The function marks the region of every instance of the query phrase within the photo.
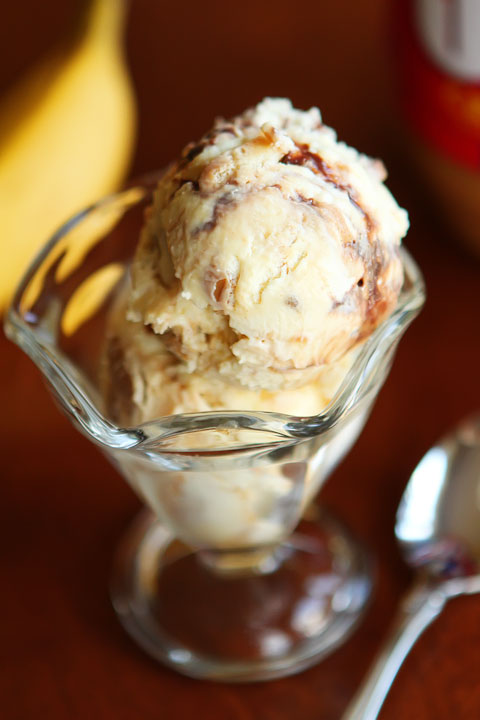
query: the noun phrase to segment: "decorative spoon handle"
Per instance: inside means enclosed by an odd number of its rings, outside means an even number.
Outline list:
[[[372,668],[344,714],[341,720],[376,720],[391,686],[402,663],[421,634],[441,612],[449,595],[441,585],[434,588],[423,583],[410,590],[403,600],[391,633],[380,652]]]

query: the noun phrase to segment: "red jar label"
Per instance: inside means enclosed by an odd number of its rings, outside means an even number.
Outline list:
[[[476,29],[476,38],[480,37],[480,13],[466,18],[465,11],[469,5],[469,0],[412,0],[408,2],[397,2],[396,31],[398,40],[397,59],[399,64],[400,92],[401,103],[409,122],[422,138],[446,155],[463,164],[476,169],[480,169],[480,68],[478,67],[477,46],[470,41],[468,45],[462,39],[466,34],[470,37],[472,23],[478,22]],[[438,38],[436,34],[442,33],[442,38]]]

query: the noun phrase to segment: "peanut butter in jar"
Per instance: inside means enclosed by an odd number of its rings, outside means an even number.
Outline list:
[[[397,4],[395,29],[398,41],[397,51],[400,103],[411,133],[414,162],[455,235],[480,257],[480,0],[408,0]]]

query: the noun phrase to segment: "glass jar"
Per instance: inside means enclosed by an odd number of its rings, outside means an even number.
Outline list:
[[[460,238],[475,253],[480,254],[480,5],[477,0],[408,0],[395,3],[394,15],[396,74],[401,108],[410,132],[407,140],[410,157],[434,199],[439,216],[446,218],[456,237]]]

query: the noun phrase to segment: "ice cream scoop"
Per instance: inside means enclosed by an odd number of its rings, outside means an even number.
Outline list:
[[[219,119],[199,142],[188,146],[160,180],[132,267],[132,286],[127,313],[128,321],[146,326],[193,380],[199,376],[256,392],[274,393],[329,380],[336,363],[346,363],[346,355],[364,340],[395,306],[403,279],[398,247],[408,227],[407,215],[398,206],[384,184],[385,172],[382,164],[337,141],[334,131],[323,124],[318,110],[298,111],[286,99],[268,99],[230,121]]]
[[[205,369],[191,372],[188,362],[183,362],[168,349],[171,341],[163,342],[164,337],[153,332],[140,322],[127,321],[128,289],[118,297],[115,309],[109,316],[108,335],[102,366],[102,383],[107,406],[110,413],[117,421],[127,425],[142,423],[156,418],[185,413],[208,411],[213,409],[264,410],[299,416],[315,415],[329,403],[352,364],[356,353],[355,348],[340,359],[324,368],[321,377],[300,386],[276,391],[246,387],[237,382],[230,382],[215,371]]]

